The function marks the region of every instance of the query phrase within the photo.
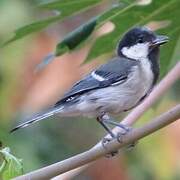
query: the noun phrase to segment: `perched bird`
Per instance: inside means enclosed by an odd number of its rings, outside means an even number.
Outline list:
[[[87,75],[73,86],[54,106],[45,112],[34,116],[33,118],[24,123],[19,125],[10,131],[12,132],[20,128],[22,128],[51,116],[55,115],[64,116],[86,116],[95,117],[101,124],[108,131],[112,137],[116,137],[114,135],[107,125],[108,123],[116,125],[117,123],[111,120],[110,114],[117,114],[131,109],[138,105],[150,92],[158,79],[159,73],[159,54],[160,46],[168,41],[168,37],[156,35],[154,32],[144,27],[135,27],[127,32],[117,46],[117,55],[107,63],[101,66]],[[121,127],[127,129],[120,124],[117,124]]]

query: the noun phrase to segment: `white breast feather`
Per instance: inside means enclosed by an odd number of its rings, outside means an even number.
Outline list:
[[[79,110],[86,115],[89,113],[91,115],[92,112],[92,116],[98,114],[97,110],[98,108],[98,111],[103,111],[113,113],[119,113],[125,110],[127,110],[131,108],[136,105],[141,98],[146,94],[147,94],[150,89],[152,85],[153,79],[153,75],[151,70],[151,66],[150,62],[146,59],[142,59],[140,63],[140,66],[135,66],[133,67],[134,69],[130,75],[129,74],[129,79],[125,82],[116,86],[112,86],[92,91],[92,93],[87,95],[82,96],[82,98],[78,106]],[[91,99],[97,99],[97,100],[91,103]]]
[[[148,55],[149,43],[137,43],[139,44],[135,44],[135,45],[130,47],[126,47],[122,48],[121,53],[122,51],[122,54],[128,58],[134,59],[137,60],[144,58],[146,58]]]
[[[153,79],[153,74],[151,70],[151,65],[148,59],[141,59],[141,60],[138,66],[134,66],[130,74],[129,75],[128,80],[125,81],[120,84],[115,85],[104,88],[98,89],[93,90],[80,96],[78,102],[69,106],[65,108],[64,107],[63,115],[72,116],[78,116],[80,115],[96,117],[101,113],[103,112],[116,113],[116,114],[129,109],[135,106],[144,95],[148,93],[152,85]],[[103,82],[104,78],[92,72],[91,75],[96,79]]]

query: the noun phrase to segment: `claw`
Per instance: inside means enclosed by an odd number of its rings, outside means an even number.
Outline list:
[[[132,130],[132,127],[128,127],[127,125],[126,130],[127,131],[117,133],[117,140],[119,143],[123,143],[123,136],[125,135]],[[134,142],[128,145],[127,148],[129,150],[133,149],[136,145],[138,142],[137,140],[136,142]]]
[[[123,139],[122,139],[124,135],[125,135],[129,132],[130,132],[132,128],[128,126],[124,125],[120,123],[118,123],[112,120],[107,114],[103,114],[102,116],[97,117],[97,121],[102,125],[109,134],[112,137],[110,138],[103,138],[102,143],[103,148],[107,151],[109,151],[106,146],[108,143],[114,139],[115,139],[120,143],[124,142],[123,141]],[[114,134],[108,126],[107,124],[109,124],[117,126],[120,128],[121,128],[121,132],[120,132],[116,135]],[[117,154],[119,152],[117,151],[112,151],[114,152],[107,153],[106,157],[111,157]],[[129,144],[129,148],[131,148],[135,146],[135,143],[134,143],[130,145]]]
[[[103,144],[106,144],[112,140],[114,138],[108,138],[104,137],[102,141]]]
[[[104,148],[107,152],[108,150],[106,146],[109,142],[113,140],[115,138],[103,138],[102,143],[103,148]],[[114,156],[118,154],[118,151],[114,151],[112,152],[108,153],[104,156],[108,158],[109,158]]]
[[[116,138],[117,136],[117,141],[120,143],[124,142],[123,141],[123,139],[122,139],[124,135],[125,135],[131,131],[132,129],[132,127],[127,126],[123,125],[124,128],[122,129],[125,131],[119,132],[117,133]]]

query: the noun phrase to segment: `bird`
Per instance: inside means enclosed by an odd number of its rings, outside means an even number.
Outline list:
[[[120,113],[131,110],[142,102],[149,94],[152,90],[158,79],[160,69],[159,64],[160,45],[168,42],[169,38],[164,35],[158,35],[153,31],[146,27],[142,26],[143,27],[134,27],[124,34],[124,35],[117,45],[116,51],[116,55],[105,64],[102,65],[92,71],[77,82],[65,93],[63,97],[59,100],[51,107],[47,111],[36,114],[25,122],[17,126],[10,131],[12,132],[25,127],[54,115],[57,115],[61,117],[72,117],[77,116],[94,117],[105,129],[112,137],[116,137],[107,124],[117,125],[125,130],[129,129],[120,123],[116,123],[112,118],[111,115]]]

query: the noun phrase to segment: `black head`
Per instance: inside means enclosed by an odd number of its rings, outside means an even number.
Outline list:
[[[153,32],[147,28],[143,27],[136,27],[127,32],[119,43],[117,51],[119,56],[125,56],[129,58],[139,60],[139,59],[148,57],[148,56],[154,49],[158,49],[160,45],[165,43],[168,41],[168,37],[166,36],[161,36],[157,35]]]

